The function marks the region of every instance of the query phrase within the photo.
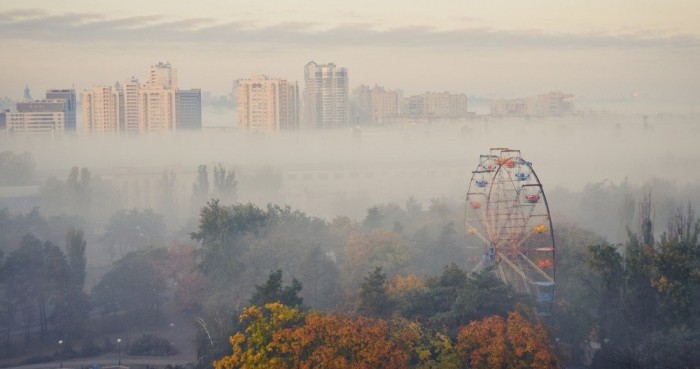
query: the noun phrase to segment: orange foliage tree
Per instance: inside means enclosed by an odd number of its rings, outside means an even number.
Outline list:
[[[511,312],[506,320],[499,316],[492,316],[479,321],[474,321],[461,328],[458,335],[457,351],[472,369],[552,369],[559,368],[559,360],[550,348],[548,336],[542,324],[528,322],[519,312]]]
[[[408,368],[410,356],[410,352],[407,346],[391,336],[388,324],[385,320],[361,317],[354,319],[339,315],[324,315],[317,313],[311,313],[306,318],[306,323],[302,326],[280,330],[274,334],[274,346],[279,352],[291,355],[291,368],[309,369],[314,368],[363,369],[377,368],[396,369]]]

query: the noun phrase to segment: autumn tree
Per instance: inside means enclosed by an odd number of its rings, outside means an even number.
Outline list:
[[[302,326],[282,329],[274,333],[272,347],[284,357],[289,368],[356,368],[397,369],[408,368],[411,355],[408,345],[401,341],[399,337],[392,337],[387,321],[372,318],[360,317],[354,319],[340,315],[325,315],[317,313],[310,313]]]
[[[481,369],[553,369],[560,366],[559,361],[549,345],[549,338],[543,326],[539,323],[528,322],[519,312],[511,312],[507,319],[497,316],[491,316],[478,321],[474,321],[460,329],[457,342],[457,351],[470,368]]]
[[[284,355],[279,348],[273,341],[275,332],[285,328],[298,325],[302,322],[303,316],[298,310],[278,303],[270,303],[262,307],[252,306],[244,310],[240,317],[241,326],[245,327],[243,332],[239,332],[230,337],[230,343],[232,347],[232,354],[214,362],[214,368],[219,369],[252,368],[291,368],[289,355]]]

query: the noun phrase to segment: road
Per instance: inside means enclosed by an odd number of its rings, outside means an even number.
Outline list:
[[[181,357],[176,356],[166,357],[135,357],[131,356],[127,357],[122,356],[121,361],[122,366],[128,367],[136,365],[143,366],[148,365],[162,367],[166,365],[182,365],[192,362]],[[63,369],[89,367],[96,365],[99,367],[117,366],[118,362],[118,355],[102,356],[92,358],[79,358],[63,361]],[[60,362],[55,360],[54,362],[38,363],[12,367],[14,369],[52,369],[59,368]]]

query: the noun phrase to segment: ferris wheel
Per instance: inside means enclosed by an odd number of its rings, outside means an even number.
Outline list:
[[[465,224],[467,235],[473,241],[483,244],[484,254],[475,269],[480,270],[492,269],[506,283],[519,292],[530,294],[537,302],[537,312],[542,315],[549,315],[554,297],[555,275],[555,245],[549,208],[542,186],[530,162],[523,159],[519,151],[506,148],[492,148],[489,154],[480,156],[479,164],[473,172],[466,197]]]

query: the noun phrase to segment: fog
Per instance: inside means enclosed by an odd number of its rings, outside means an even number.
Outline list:
[[[36,163],[37,185],[50,176],[65,177],[71,167],[86,167],[95,175],[119,188],[126,182],[141,178],[146,187],[142,190],[155,196],[162,172],[167,169],[176,171],[176,188],[180,201],[187,201],[191,193],[197,166],[221,164],[237,171],[240,181],[239,201],[263,204],[270,202],[286,204],[315,216],[330,218],[339,215],[362,217],[366,208],[374,204],[392,202],[402,203],[411,195],[424,202],[432,198],[446,198],[456,202],[461,201],[479,156],[493,147],[507,147],[521,150],[523,157],[532,162],[546,192],[562,191],[581,192],[587,184],[628,182],[631,186],[642,186],[653,179],[667,182],[680,189],[697,184],[700,176],[700,147],[696,144],[700,134],[697,119],[657,116],[646,119],[636,117],[505,120],[483,118],[460,123],[437,123],[425,126],[385,127],[368,126],[324,132],[298,132],[283,134],[250,134],[231,128],[208,128],[203,131],[129,137],[64,136],[52,138],[14,137],[3,143],[3,150],[32,153]],[[280,182],[276,189],[254,181],[262,169],[280,177]],[[130,198],[127,193],[122,193],[124,203],[140,208],[152,206],[157,202],[151,197]],[[571,215],[577,209],[562,209],[552,202],[553,212]]]
[[[546,194],[560,252],[557,283],[562,301],[592,301],[575,277],[586,264],[580,261],[587,247],[604,242],[629,244],[629,233],[645,232],[639,223],[651,215],[657,240],[677,216],[679,207],[700,205],[700,128],[697,117],[668,115],[630,116],[606,114],[588,117],[511,119],[476,118],[459,122],[435,122],[429,125],[366,126],[324,131],[303,131],[274,134],[248,133],[211,120],[202,131],[132,136],[92,136],[80,134],[51,137],[4,136],[0,152],[12,152],[17,163],[0,188],[0,222],[7,286],[22,282],[11,277],[22,250],[55,250],[52,245],[66,245],[69,268],[74,268],[71,245],[83,244],[86,261],[79,297],[90,321],[41,315],[37,326],[30,313],[23,322],[25,341],[35,329],[45,336],[45,325],[62,318],[64,335],[81,339],[81,350],[94,349],[109,357],[115,335],[127,336],[133,353],[143,331],[169,338],[180,351],[173,359],[190,362],[197,356],[198,368],[231,351],[226,338],[240,327],[226,319],[236,316],[246,304],[264,304],[270,285],[277,283],[278,299],[314,309],[384,316],[362,304],[358,290],[370,283],[373,268],[380,266],[389,284],[424,279],[426,288],[434,288],[439,274],[458,273],[445,265],[469,270],[483,257],[482,245],[464,230],[465,193],[480,156],[496,146],[518,149],[537,174]],[[497,300],[505,307],[457,308],[455,321],[436,320],[434,324],[462,324],[489,314],[505,314],[518,304],[534,302],[521,296],[481,289],[482,296],[468,301]],[[587,339],[590,326],[559,335],[567,345]],[[12,317],[5,325],[8,344],[21,336]],[[408,304],[400,313],[411,319],[427,319],[428,310],[411,311]],[[555,318],[558,327],[583,318],[567,316],[562,309]],[[217,328],[220,342],[208,344],[203,332]],[[392,294],[397,307],[420,297]],[[234,239],[216,249],[216,231]],[[473,288],[481,276],[464,274],[467,288]],[[236,225],[224,231],[218,231],[219,216]],[[643,199],[650,198],[651,212],[646,214]],[[579,350],[566,359],[582,361]],[[139,289],[145,279],[152,290]],[[7,358],[22,357],[9,349]],[[219,113],[211,113],[210,120],[222,119]],[[113,292],[126,285],[129,292]],[[106,341],[94,347],[94,338]],[[456,327],[446,332],[454,337]]]

